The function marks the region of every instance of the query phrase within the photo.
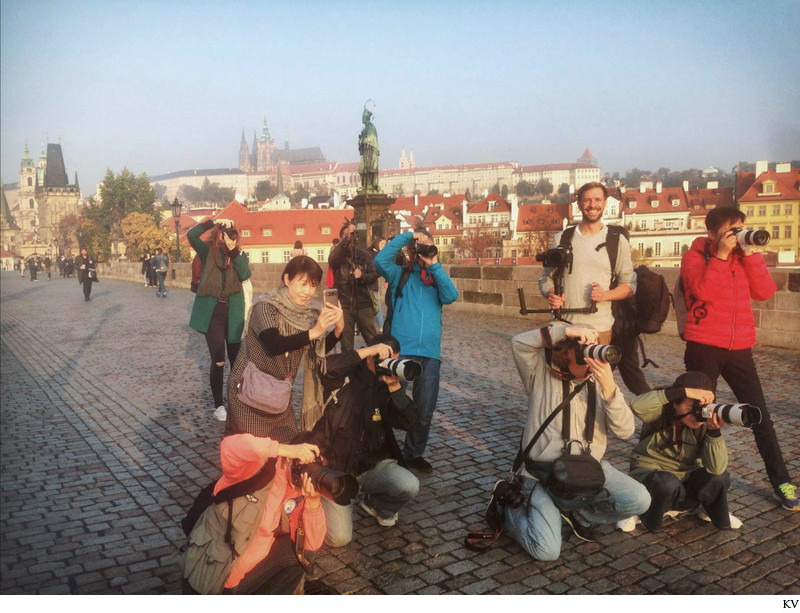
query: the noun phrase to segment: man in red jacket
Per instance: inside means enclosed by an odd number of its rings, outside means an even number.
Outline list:
[[[734,207],[718,207],[709,212],[705,221],[708,237],[695,239],[690,250],[682,257],[681,272],[687,309],[683,336],[687,342],[684,359],[687,371],[702,371],[715,383],[720,374],[728,384],[739,402],[759,407],[762,413],[761,423],[753,426],[754,437],[776,497],[786,510],[800,510],[796,487],[791,482],[767,407],[752,355],[752,348],[756,343],[755,325],[750,300],[764,301],[773,296],[777,288],[760,253],[753,253],[748,246],[740,247],[737,237],[737,228],[742,229],[745,215]]]

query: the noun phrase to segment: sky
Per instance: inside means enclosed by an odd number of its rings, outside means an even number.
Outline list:
[[[0,6],[0,180],[16,183],[26,141],[35,160],[45,142],[61,143],[69,180],[77,172],[84,195],[92,194],[108,168],[157,175],[185,169],[237,167],[242,128],[251,147],[254,129],[260,134],[265,115],[278,148],[288,139],[292,148],[319,146],[329,161],[355,162],[364,102],[374,100],[382,169],[397,168],[401,150],[413,151],[417,166],[513,161],[524,165],[573,162],[589,147],[603,172],[717,167],[729,171],[739,161],[800,159],[799,0],[589,1],[402,1],[175,1],[3,0]]]

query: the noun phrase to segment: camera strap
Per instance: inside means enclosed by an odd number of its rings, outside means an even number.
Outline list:
[[[544,421],[529,442],[525,449],[522,451],[522,436],[520,441],[519,450],[513,464],[512,473],[516,473],[522,465],[536,442],[541,435],[560,412],[569,406],[572,400],[583,388],[589,380],[587,379],[574,387],[574,389],[566,395],[562,401]],[[592,411],[591,419],[592,421],[592,431],[594,428],[594,411]],[[568,390],[569,383],[566,381],[562,381],[562,385]],[[587,418],[587,427],[588,425],[588,416]]]
[[[592,442],[595,423],[596,401],[596,386],[593,380],[588,379],[583,383],[588,383],[587,414],[585,424],[584,439],[587,443],[586,452],[590,452],[590,447]],[[564,413],[562,421],[562,438],[565,444],[563,451],[568,452],[567,446],[571,439],[571,427],[570,429],[571,413],[570,407],[568,404],[564,409]],[[564,398],[569,392],[569,382],[562,379],[562,387]]]

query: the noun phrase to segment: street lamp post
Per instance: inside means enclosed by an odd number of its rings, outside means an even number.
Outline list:
[[[54,238],[53,242],[54,242],[56,254],[56,258],[58,258],[60,257],[59,244],[58,238]]]
[[[179,236],[180,224],[180,215],[182,207],[181,203],[178,200],[176,196],[171,206],[173,217],[175,224],[176,241],[177,255],[177,261],[181,261],[180,246]]]
[[[76,228],[76,234],[78,241],[79,245],[79,252],[83,247],[83,231],[81,227]]]

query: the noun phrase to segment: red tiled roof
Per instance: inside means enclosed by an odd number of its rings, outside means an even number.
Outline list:
[[[0,257],[6,258],[11,257],[15,258],[20,257],[19,255],[7,250],[0,248]]]
[[[467,212],[472,213],[499,212],[510,212],[510,206],[508,202],[495,192],[492,192],[482,199],[469,205]],[[498,205],[491,211],[489,211],[489,202],[494,202]]]
[[[653,189],[647,189],[644,194],[637,190],[629,190],[625,192],[622,198],[622,208],[627,212],[636,214],[655,213],[684,212],[688,210],[686,195],[682,187],[665,187],[660,194]],[[671,201],[675,199],[679,200],[678,206],[673,206]],[[652,207],[652,201],[658,201],[658,206]],[[629,205],[633,202],[637,203],[634,208]]]
[[[739,201],[770,201],[777,200],[796,199],[800,198],[800,168],[795,168],[786,173],[779,173],[773,170],[768,170],[761,174],[739,198]],[[763,195],[763,185],[766,180],[772,180],[776,181],[775,194]]]
[[[337,171],[337,162],[320,162],[318,163],[313,163],[293,165],[281,170],[282,174],[292,175],[292,176],[305,173],[316,174],[327,172],[333,173]]]
[[[338,163],[336,167],[336,172],[340,173],[351,172],[357,172],[359,167],[359,162],[352,162],[350,163]]]
[[[755,181],[755,171],[736,171],[736,193],[739,200],[748,191]]]
[[[734,206],[733,195],[733,188],[721,188],[709,189],[703,188],[688,191],[687,195],[689,211],[691,216],[705,216],[711,208],[724,206]]]
[[[329,243],[336,237],[346,217],[352,218],[353,210],[329,209],[297,209],[249,212],[241,203],[234,201],[216,216],[233,220],[240,233],[240,245],[245,248],[255,245],[280,245],[289,244],[299,239],[304,243]],[[272,230],[271,236],[263,236],[262,231],[265,227]],[[304,229],[304,235],[297,235],[296,230],[299,226]],[[250,230],[250,237],[242,237],[242,230]],[[330,234],[322,234],[322,227],[330,228]]]
[[[563,220],[568,217],[569,209],[569,205],[565,203],[558,204],[542,204],[520,205],[518,211],[517,232],[546,231],[560,231],[563,226]]]
[[[591,152],[589,148],[587,147],[583,153],[581,157],[582,158],[592,158],[594,157]]]

